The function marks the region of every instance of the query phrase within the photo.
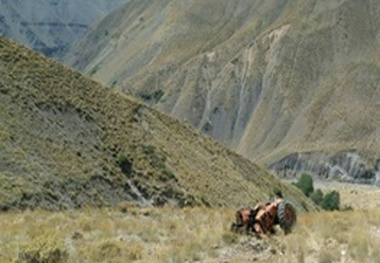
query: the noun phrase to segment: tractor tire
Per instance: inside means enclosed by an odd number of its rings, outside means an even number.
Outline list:
[[[278,211],[278,218],[280,226],[283,230],[285,234],[285,235],[289,234],[296,223],[297,219],[296,211],[295,207],[288,201],[284,200],[279,204]]]

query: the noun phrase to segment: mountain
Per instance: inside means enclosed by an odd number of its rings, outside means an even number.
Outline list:
[[[85,32],[90,25],[107,14],[115,8],[128,1],[126,0],[111,0],[107,1],[101,0],[84,0],[80,1],[70,0],[36,0],[32,1],[14,0],[0,0],[0,35],[10,38],[17,42],[22,43],[32,48],[49,56],[57,56],[70,44],[76,40]]]
[[[263,169],[224,147],[219,143],[187,125],[156,111],[128,96],[91,80],[62,65],[19,45],[0,37],[0,156],[0,210],[35,208],[58,209],[114,205],[125,200],[148,206],[160,206],[164,204],[224,206],[253,205],[259,200],[264,200],[278,188],[301,209],[311,209],[315,208],[298,189],[290,185],[282,183]]]
[[[379,84],[380,68],[379,57],[380,29],[376,26],[380,21],[380,2],[347,0],[299,0],[291,1],[261,0],[238,0],[150,1],[131,1],[90,29],[83,38],[75,44],[65,60],[70,65],[96,79],[139,97],[156,108],[188,123],[211,136],[249,159],[257,161],[281,175],[290,175],[306,171],[316,175],[350,181],[373,182],[380,179],[380,93]]]

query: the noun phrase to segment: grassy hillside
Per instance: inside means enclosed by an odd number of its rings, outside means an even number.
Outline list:
[[[97,83],[66,67],[0,37],[0,149],[0,210],[35,208],[57,209],[101,206],[115,204],[126,200],[137,202],[142,205],[162,205],[169,202],[182,206],[200,204],[214,206],[228,206],[253,205],[256,201],[266,199],[277,187],[300,208],[314,209],[298,190],[277,180],[263,169],[227,149],[209,137],[202,135],[194,129],[160,113],[119,92],[114,91]]]
[[[67,62],[96,79],[138,96],[158,109],[187,122],[217,139],[246,157],[266,165],[270,165],[291,154],[305,153],[323,155],[323,167],[316,174],[337,164],[350,176],[355,176],[359,166],[364,165],[366,169],[372,169],[380,155],[379,75],[380,71],[379,56],[379,28],[375,26],[380,22],[380,2],[373,1],[333,0],[261,1],[234,1],[222,0],[168,1],[132,1],[98,24],[75,46]],[[343,155],[350,152],[358,153],[360,161],[354,164],[355,169],[347,169],[343,162],[335,162],[337,152]],[[303,168],[314,161],[312,157],[302,161]]]

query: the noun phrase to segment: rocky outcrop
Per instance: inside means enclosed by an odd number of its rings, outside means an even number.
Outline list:
[[[331,154],[327,154],[323,152],[317,152],[295,153],[287,156],[278,161],[270,164],[269,168],[280,177],[285,178],[292,178],[304,173],[308,173],[319,179],[327,179],[347,182],[369,184],[375,184],[379,186],[380,164],[380,159],[368,158],[356,151],[347,151]]]

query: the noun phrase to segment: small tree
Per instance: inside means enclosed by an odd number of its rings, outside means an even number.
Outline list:
[[[315,204],[320,205],[322,203],[324,195],[322,191],[320,190],[322,189],[317,189],[317,190],[313,192],[310,194],[310,198]]]
[[[309,195],[314,191],[313,184],[313,179],[310,175],[306,174],[302,174],[299,180],[295,185],[307,196],[311,196]]]
[[[320,205],[321,205],[322,209],[330,211],[337,210],[339,210],[340,206],[340,193],[334,190],[326,194],[322,201]]]

